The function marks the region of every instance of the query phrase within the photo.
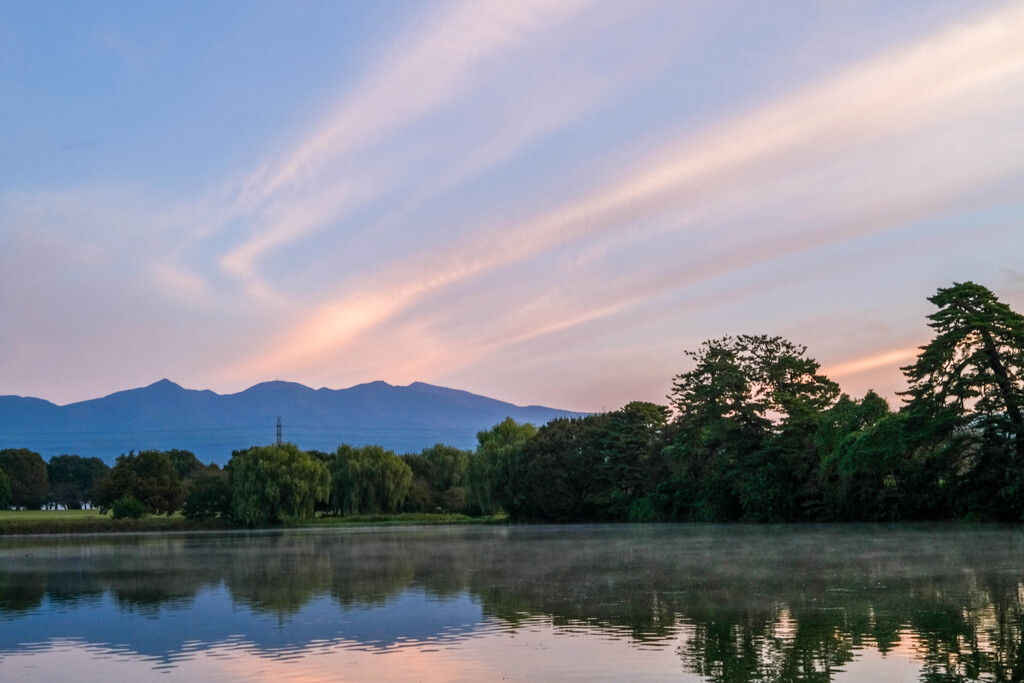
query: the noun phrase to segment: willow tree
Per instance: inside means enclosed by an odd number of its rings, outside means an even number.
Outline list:
[[[515,457],[529,440],[537,434],[537,428],[529,423],[518,423],[510,417],[488,430],[477,433],[478,446],[470,456],[466,470],[466,479],[470,493],[480,510],[484,514],[493,514],[499,509],[501,501],[509,497],[507,489],[512,465]]]
[[[344,514],[389,513],[398,511],[411,485],[412,471],[408,464],[393,452],[374,445],[357,448],[342,444],[338,449],[330,467],[332,485],[331,490],[332,507]]]
[[[313,517],[315,502],[327,499],[330,489],[330,476],[325,465],[293,444],[286,443],[278,446],[254,447],[233,456],[229,464],[232,492],[232,506],[236,519],[246,525],[253,526],[290,522]]]

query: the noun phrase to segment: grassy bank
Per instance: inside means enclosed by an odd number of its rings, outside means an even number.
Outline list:
[[[454,513],[399,513],[393,514],[358,515],[344,516],[321,516],[309,523],[316,526],[380,526],[403,525],[427,525],[450,524],[458,525],[473,524],[502,524],[508,521],[507,515],[503,514],[475,517]]]
[[[101,515],[98,510],[45,510],[11,511],[0,511],[0,535],[101,533],[122,532],[175,532],[205,530],[222,530],[240,528],[219,520],[193,521],[179,516],[151,516],[136,520],[127,519],[115,520],[109,515]],[[503,523],[508,519],[502,515],[474,517],[458,514],[436,513],[402,513],[390,515],[321,516],[296,526],[305,527],[421,525]]]
[[[178,515],[170,516],[152,516],[136,520],[127,519],[115,520],[109,515],[101,515],[98,510],[41,510],[11,511],[0,511],[0,535],[31,534],[60,534],[126,532],[159,532],[216,529],[230,528],[230,526],[216,520],[200,522],[188,520]]]

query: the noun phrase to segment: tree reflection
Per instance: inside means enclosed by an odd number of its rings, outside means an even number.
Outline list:
[[[798,530],[769,527],[620,526],[616,527],[529,527],[362,532],[253,533],[143,539],[4,541],[0,549],[0,619],[10,620],[45,610],[48,602],[65,609],[109,596],[120,610],[155,614],[170,606],[187,606],[205,587],[227,591],[233,603],[287,621],[316,599],[329,597],[338,610],[375,609],[416,590],[442,601],[467,595],[479,602],[485,616],[509,630],[540,616],[558,630],[587,630],[649,646],[675,648],[683,669],[711,681],[830,681],[866,648],[912,654],[921,662],[921,681],[1024,680],[1022,647],[1024,555],[1023,532],[994,528],[966,531],[936,527],[815,527]],[[331,624],[318,621],[301,632],[307,643],[332,637]]]
[[[14,574],[0,570],[0,615],[14,615],[32,612],[40,607],[46,595],[46,576],[37,574],[27,575]]]
[[[223,580],[236,603],[249,607],[255,611],[273,614],[280,619],[294,614],[315,597],[324,594],[329,588],[332,568],[330,553],[311,536],[276,534],[243,537],[238,543],[232,544],[230,551],[221,558]]]

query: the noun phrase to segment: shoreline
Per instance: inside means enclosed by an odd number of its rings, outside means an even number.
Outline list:
[[[300,529],[338,527],[377,527],[410,525],[470,525],[507,523],[508,519],[505,515],[474,517],[453,513],[411,513],[356,515],[344,517],[322,516],[296,523],[271,526],[248,527],[218,519],[188,520],[179,515],[165,516],[148,516],[141,519],[116,519],[93,510],[58,510],[0,511],[0,537],[23,536],[83,535],[121,533],[144,533],[148,534],[214,531],[242,531]]]

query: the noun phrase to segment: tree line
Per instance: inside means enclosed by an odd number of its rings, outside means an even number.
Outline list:
[[[307,519],[317,513],[341,515],[382,514],[401,512],[453,512],[479,515],[480,509],[469,499],[467,469],[474,453],[438,443],[417,454],[398,455],[377,445],[358,447],[343,444],[333,453],[301,450],[291,443],[236,450],[225,467],[200,462],[190,450],[147,450],[120,455],[111,467],[98,458],[84,458],[77,455],[58,455],[47,462],[37,453],[25,448],[0,450],[0,508],[96,508],[117,518],[180,513],[191,519],[219,519],[248,526],[273,525]]]
[[[983,286],[968,282],[941,289],[930,300],[938,309],[927,318],[935,336],[903,371],[908,383],[898,411],[872,390],[859,399],[843,394],[802,347],[779,337],[744,335],[709,340],[690,353],[693,368],[675,377],[668,407],[634,402],[619,411],[572,420],[555,420],[493,459],[491,496],[515,519],[544,521],[623,520],[789,522],[953,520],[1022,521],[1024,512],[1024,319]]]
[[[356,514],[390,513],[432,505],[435,497],[429,480],[419,481],[418,497],[406,500],[414,478],[412,468],[406,459],[378,446],[355,447],[343,445],[334,453],[301,450],[292,443],[236,450],[225,467],[201,463],[192,452],[183,450],[129,452],[118,457],[111,468],[98,458],[83,458],[77,455],[57,455],[46,464],[39,454],[24,448],[0,450],[0,507],[35,509],[43,507],[75,509],[93,506],[118,518],[180,512],[189,519],[219,519],[248,526],[262,526],[288,523],[312,517],[315,513]],[[440,444],[410,458],[430,477],[434,464],[451,457],[464,458],[467,453]],[[463,501],[463,497],[439,490],[440,499]]]
[[[738,335],[709,340],[688,354],[693,369],[675,376],[668,406],[635,401],[616,411],[572,419],[556,419],[539,428],[509,419],[479,434],[477,448],[468,451],[440,444],[416,454],[397,455],[378,446],[341,446],[333,453],[302,451],[292,444],[236,450],[227,466],[203,465],[189,451],[144,451],[120,456],[111,469],[98,459],[62,454],[44,463],[39,455],[25,449],[0,450],[0,506],[36,507],[49,503],[71,508],[90,503],[119,516],[181,512],[191,518],[216,517],[251,526],[290,522],[320,513],[347,514],[438,511],[486,514],[504,511],[515,521],[738,521],[761,522],[939,520],[948,519],[1016,521],[1024,520],[1024,319],[984,287],[967,281],[940,290],[929,300],[939,309],[928,318],[935,336],[903,371],[909,384],[898,411],[872,390],[859,399],[843,394],[799,344],[768,335]]]

